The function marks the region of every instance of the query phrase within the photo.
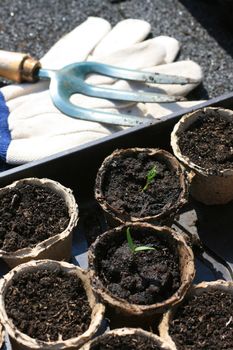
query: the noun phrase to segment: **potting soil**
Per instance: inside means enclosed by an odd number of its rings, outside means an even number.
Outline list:
[[[120,337],[116,335],[107,335],[102,339],[98,342],[98,344],[91,346],[90,350],[136,350],[134,349],[141,350],[160,350],[161,348],[160,346],[156,345],[154,341],[152,339],[148,338],[138,335],[134,334],[136,335],[125,335]]]
[[[63,231],[67,226],[69,222],[69,215],[67,207],[63,198],[50,189],[41,186],[29,184],[20,184],[20,185],[12,189],[5,191],[0,196],[1,201],[0,212],[0,249],[10,252],[13,252],[19,249],[27,247],[33,247],[38,243]]]
[[[186,130],[179,133],[179,146],[182,154],[187,156],[194,163],[206,169],[210,169],[214,172],[228,168],[233,169],[233,121],[229,121],[219,115],[218,113],[214,112],[208,113],[202,112],[197,120]]]
[[[110,206],[121,213],[126,213],[131,216],[140,218],[148,216],[153,216],[161,213],[164,207],[168,208],[175,204],[179,197],[181,191],[179,177],[174,170],[170,169],[166,163],[143,153],[139,153],[131,156],[123,157],[115,157],[113,161],[109,164],[104,179],[103,186],[102,186],[104,195]],[[154,168],[156,173],[153,179],[146,188],[148,173]]]
[[[179,259],[177,249],[173,243],[168,243],[161,237],[152,233],[147,228],[143,231],[135,228],[131,228],[131,235],[136,246],[148,246],[156,249],[133,253],[130,249],[129,245],[126,239],[126,232],[122,232],[122,234],[111,238],[111,242],[99,242],[96,251],[96,264],[98,273],[106,288],[114,295],[134,304],[148,305],[163,301],[167,299],[176,292],[180,285]]]
[[[15,326],[22,332],[33,338],[45,341],[57,341],[60,337],[64,340],[81,335],[88,329],[91,319],[91,312],[85,291],[80,280],[76,276],[65,273],[60,268],[53,271],[44,269],[44,270],[31,271],[22,273],[19,278],[15,279],[10,287],[8,287],[5,298],[5,306],[8,317],[11,318]]]
[[[233,295],[219,291],[212,291],[210,292],[205,292],[199,296],[194,296],[179,309],[170,325],[169,333],[174,341],[178,350],[200,350],[233,349]]]

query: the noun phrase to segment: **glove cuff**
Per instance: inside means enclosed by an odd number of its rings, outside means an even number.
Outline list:
[[[7,107],[5,99],[1,91],[0,92],[0,159],[6,162],[6,156],[9,145],[11,141],[11,137],[9,129],[8,120],[9,112],[10,114],[8,107]]]

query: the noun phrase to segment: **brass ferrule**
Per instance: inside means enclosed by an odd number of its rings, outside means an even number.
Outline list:
[[[27,54],[12,52],[0,50],[0,76],[7,79],[20,83],[24,81],[30,82],[34,82],[38,79],[36,73],[41,66],[39,61],[34,59]]]

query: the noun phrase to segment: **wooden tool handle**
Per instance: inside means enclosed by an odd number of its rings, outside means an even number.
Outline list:
[[[40,62],[34,59],[27,54],[5,51],[0,49],[0,76],[7,79],[12,80],[19,83],[25,81],[29,82],[33,82],[37,80],[36,74],[35,74],[37,70],[41,67]]]

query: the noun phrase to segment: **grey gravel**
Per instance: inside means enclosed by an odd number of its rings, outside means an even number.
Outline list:
[[[105,18],[113,24],[124,18],[133,17],[148,20],[152,26],[152,35],[170,35],[181,41],[182,49],[178,59],[192,59],[201,65],[204,73],[204,84],[191,94],[190,98],[207,98],[217,96],[232,90],[233,72],[233,39],[231,29],[226,26],[225,20],[219,9],[219,3],[215,0],[143,0],[71,0],[67,1],[63,0],[0,0],[0,48],[3,49],[29,52],[39,59],[61,36],[72,29],[83,21],[89,16],[100,16]]]

